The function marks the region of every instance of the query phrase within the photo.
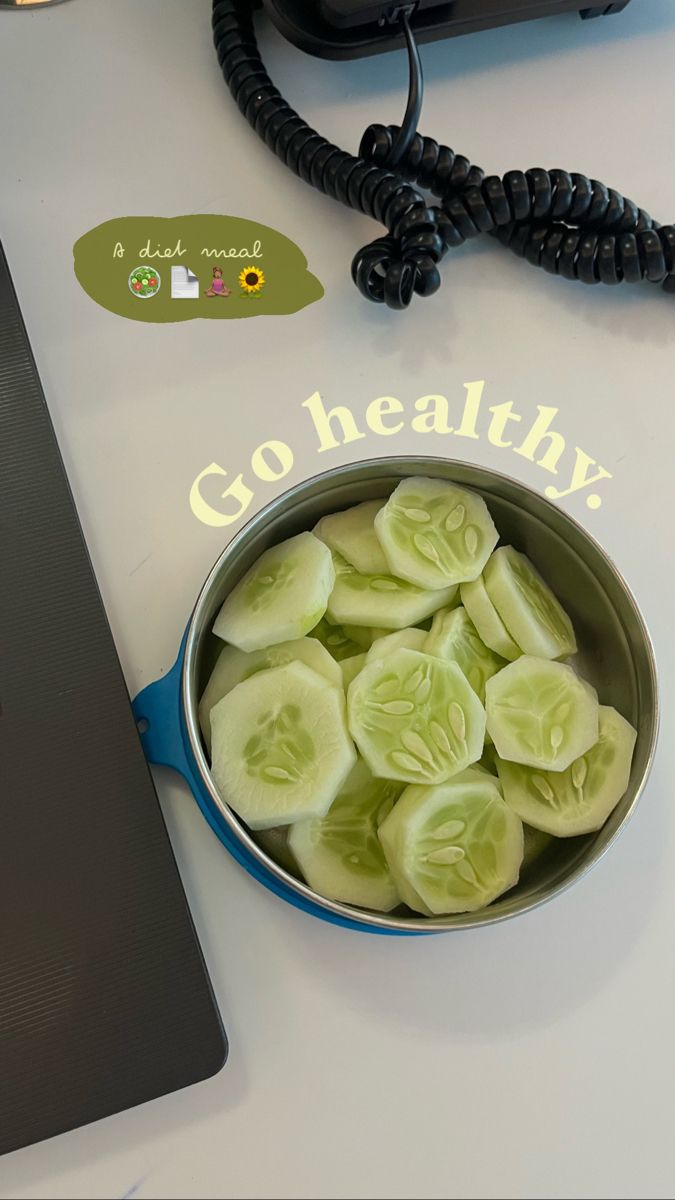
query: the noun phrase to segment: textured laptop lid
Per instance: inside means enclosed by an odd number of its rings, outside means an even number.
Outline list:
[[[115,648],[97,587],[4,256],[0,246],[0,1154],[198,1081],[218,1071],[226,1058],[227,1045],[147,764],[144,759]]]

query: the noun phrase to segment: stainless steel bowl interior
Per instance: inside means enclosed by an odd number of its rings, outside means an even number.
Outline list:
[[[356,463],[335,469],[296,486],[257,514],[233,539],[215,564],[200,594],[189,629],[183,680],[183,701],[190,740],[200,774],[215,804],[238,838],[278,878],[325,909],[376,927],[429,931],[471,927],[492,923],[531,909],[567,888],[599,859],[628,820],[646,780],[654,752],[658,726],[657,686],[654,656],[647,630],[628,587],[603,551],[577,523],[544,498],[510,478],[471,464],[431,458],[389,458]],[[265,839],[251,834],[218,794],[212,782],[199,731],[196,706],[220,645],[210,630],[223,598],[267,547],[312,526],[323,515],[365,500],[388,495],[403,476],[424,475],[449,479],[483,494],[503,541],[526,553],[553,587],[574,622],[579,646],[578,667],[597,689],[602,703],[614,705],[637,729],[638,735],[628,791],[604,827],[595,834],[558,842],[522,876],[517,886],[482,912],[427,919],[402,908],[391,914],[374,913],[320,898],[292,873],[292,864],[281,865],[264,852]]]

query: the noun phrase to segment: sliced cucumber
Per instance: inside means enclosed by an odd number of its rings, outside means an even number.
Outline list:
[[[474,771],[467,777],[460,775],[445,784],[432,787],[413,786],[406,789],[378,832],[395,879],[404,878],[430,912],[438,915],[474,911],[487,905],[517,882],[523,857],[523,831],[521,821],[504,801],[497,786],[488,776]]]
[[[390,869],[401,900],[405,905],[414,912],[431,918],[435,915],[428,907],[412,886],[394,867],[390,865]]]
[[[505,799],[512,809],[532,826],[556,837],[572,837],[596,831],[602,826],[625,793],[628,785],[637,732],[613,707],[599,706],[599,737],[594,745],[562,772],[542,771],[499,760],[498,767]]]
[[[374,518],[387,501],[383,498],[364,502],[346,510],[323,517],[314,528],[314,534],[332,550],[336,552],[358,571],[363,574],[389,574],[389,567],[374,528]]]
[[[364,652],[348,658],[342,659],[339,664],[341,670],[343,689],[346,693],[350,684],[363,668],[366,662],[367,656]]]
[[[462,489],[445,480],[412,477],[401,481],[375,519],[375,530],[384,551],[391,573],[421,587],[436,589],[474,579],[480,574],[498,540],[498,534],[484,500],[475,493]]]
[[[310,632],[308,636],[319,641],[328,651],[335,660],[339,662],[344,659],[359,654],[362,649],[360,645],[352,640],[346,633],[342,626],[328,622],[324,617]]]
[[[390,629],[400,629],[415,624],[448,603],[456,590],[454,586],[436,591],[425,590],[390,575],[363,575],[354,570],[344,559],[334,553],[335,584],[328,601],[327,614],[328,620],[337,624],[372,626]]]
[[[426,917],[481,909],[515,884],[524,866],[538,872],[538,860],[558,837],[576,837],[599,829],[627,789],[637,732],[613,709],[599,706],[596,691],[562,660],[577,650],[571,620],[529,559],[509,545],[496,550],[497,533],[483,498],[443,479],[404,478],[387,501],[369,501],[321,519],[313,533],[302,533],[266,551],[229,594],[215,620],[214,631],[226,644],[202,666],[211,673],[198,706],[204,744],[211,749],[213,784],[271,858],[326,898],[387,913],[401,903]]]
[[[488,596],[513,639],[525,654],[552,659],[566,657],[576,652],[576,639],[571,621],[553,593],[528,558],[509,545],[495,550],[486,566],[483,577]]]
[[[505,666],[505,660],[497,655],[484,644],[479,635],[465,608],[461,606],[451,610],[442,610],[435,615],[424,648],[425,652],[457,663],[481,701],[485,703],[485,682]]]
[[[348,711],[349,727],[361,753],[374,775],[406,782],[441,783],[462,771],[481,757],[485,731],[485,711],[457,664],[401,647],[387,657],[369,662],[349,686]]]
[[[295,661],[303,662],[335,686],[343,688],[342,673],[339,665],[320,642],[313,638],[306,637],[286,642],[248,653],[228,644],[222,648],[199,703],[199,722],[206,746],[210,751],[211,741],[210,712],[216,703],[241,682],[258,672]]]
[[[570,666],[544,659],[523,656],[487,681],[486,690],[487,726],[500,758],[544,770],[562,772],[598,741],[598,702],[595,690],[577,676]]]
[[[496,610],[487,592],[482,575],[474,581],[460,585],[461,600],[481,639],[487,647],[506,660],[514,661],[522,654],[522,650],[513,640]]]
[[[313,629],[324,615],[335,577],[331,554],[327,547],[310,533],[304,532],[265,551],[227,597],[214,623],[213,632],[219,637],[243,650],[251,651],[303,636]]]
[[[235,687],[211,711],[212,739],[212,777],[225,802],[253,829],[263,829],[325,814],[355,763],[356,754],[346,726],[344,693],[304,664],[297,662],[259,672]]]
[[[424,631],[413,626],[405,629],[392,632],[380,637],[373,642],[367,654],[367,661],[371,662],[377,659],[385,658],[395,650],[401,647],[421,651],[423,651],[428,634]]]
[[[401,902],[377,834],[378,827],[391,810],[402,790],[402,784],[374,778],[360,758],[325,816],[298,822],[290,829],[289,845],[309,886],[324,897],[387,913]]]
[[[524,853],[522,867],[523,872],[539,859],[548,848],[553,841],[553,837],[549,834],[537,829],[530,825],[523,823],[524,845]],[[522,768],[524,771],[528,768]]]

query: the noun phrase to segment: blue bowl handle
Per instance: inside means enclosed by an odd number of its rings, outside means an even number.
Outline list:
[[[196,782],[194,771],[191,765],[191,758],[185,739],[181,706],[181,683],[187,630],[183,637],[175,664],[165,676],[159,678],[144,688],[131,703],[146,758],[150,763],[165,765],[179,772],[194,790]]]
[[[310,900],[300,896],[259,864],[239,842],[214,807],[197,771],[187,737],[182,709],[181,694],[182,675],[187,634],[186,630],[174,665],[169,672],[144,688],[131,703],[147,762],[168,766],[183,776],[191,790],[207,822],[231,854],[253,877],[294,906],[334,924],[360,931],[372,933],[378,932],[396,936],[402,931],[387,929],[376,930],[359,922],[322,909]],[[417,936],[417,932],[405,931],[408,936]]]

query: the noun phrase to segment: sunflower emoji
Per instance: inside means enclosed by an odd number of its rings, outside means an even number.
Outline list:
[[[243,268],[238,277],[239,284],[245,293],[249,295],[259,293],[266,281],[263,270],[253,265],[250,265]]]

